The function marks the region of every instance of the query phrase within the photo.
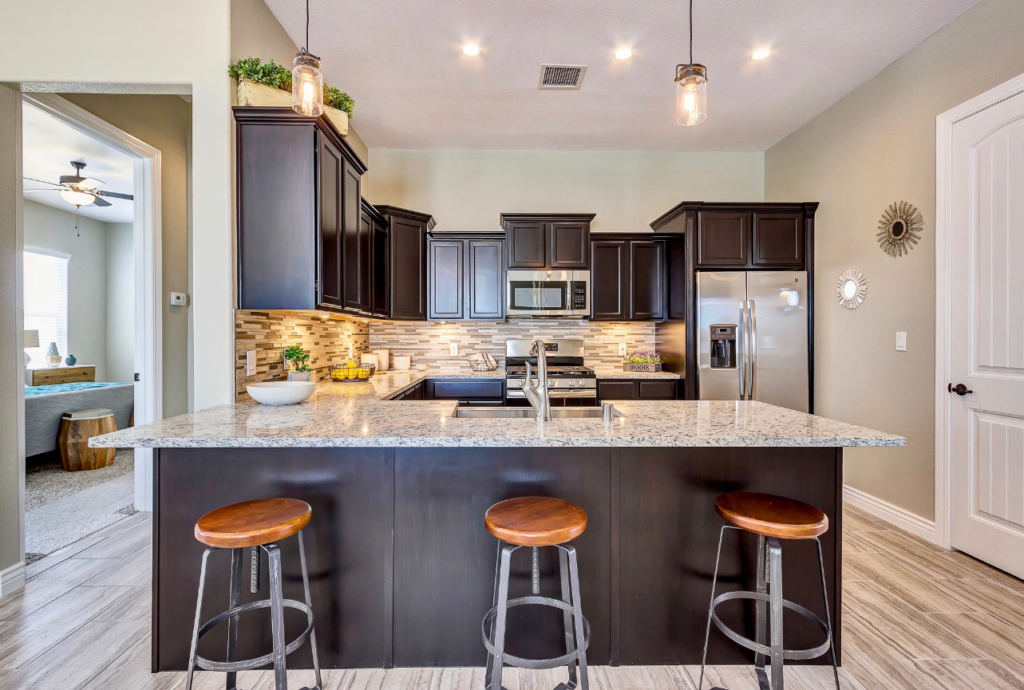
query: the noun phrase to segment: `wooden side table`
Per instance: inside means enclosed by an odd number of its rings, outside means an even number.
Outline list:
[[[58,443],[61,455],[63,469],[67,471],[92,470],[106,467],[112,464],[117,450],[111,448],[89,448],[88,443],[89,438],[118,430],[112,410],[101,408],[65,412],[61,420]]]
[[[27,369],[25,373],[27,386],[34,386],[96,381],[95,365],[85,365],[63,366],[51,368]]]

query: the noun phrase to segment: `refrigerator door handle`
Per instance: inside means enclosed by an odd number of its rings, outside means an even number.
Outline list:
[[[747,358],[746,353],[747,351],[746,302],[742,300],[739,303],[739,318],[740,330],[737,349],[738,360],[737,367],[739,383],[739,400],[745,400],[747,391]]]
[[[753,299],[748,302],[748,316],[750,324],[750,338],[749,343],[750,361],[749,384],[749,400],[756,400],[757,390],[757,328],[756,305]]]

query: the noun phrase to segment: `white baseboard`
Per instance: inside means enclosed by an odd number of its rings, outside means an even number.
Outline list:
[[[938,543],[936,525],[934,521],[928,520],[902,508],[852,487],[844,484],[843,491],[844,501],[878,518],[932,543]]]
[[[12,592],[22,589],[25,585],[26,579],[26,565],[22,560],[17,563],[0,572],[0,597],[6,596]]]

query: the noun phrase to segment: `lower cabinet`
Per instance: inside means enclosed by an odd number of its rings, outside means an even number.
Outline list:
[[[428,303],[427,312],[429,320],[478,320],[499,321],[505,318],[505,275],[503,259],[504,241],[499,234],[433,233],[429,236],[427,256],[428,270],[427,289]]]
[[[612,379],[598,379],[597,384],[597,395],[598,401],[630,400],[677,400],[677,383],[680,379],[642,379],[634,380]]]

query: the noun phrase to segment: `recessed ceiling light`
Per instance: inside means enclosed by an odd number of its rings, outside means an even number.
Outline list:
[[[761,60],[766,58],[771,55],[771,50],[766,48],[760,49],[754,52],[752,56],[753,60]]]
[[[620,48],[615,53],[615,57],[620,60],[625,60],[631,57],[632,53],[631,49],[627,48]]]
[[[465,44],[462,49],[463,53],[469,56],[476,56],[480,54],[480,49],[478,45],[472,44]]]

